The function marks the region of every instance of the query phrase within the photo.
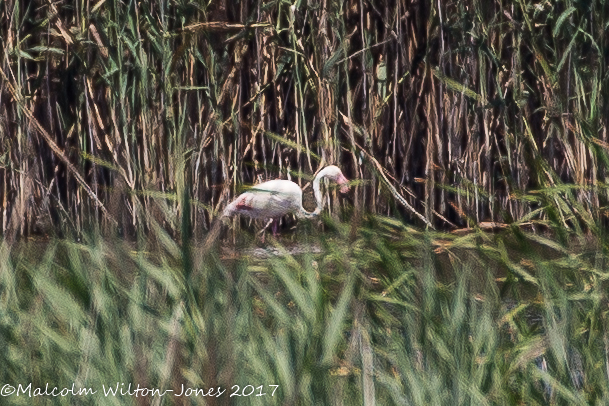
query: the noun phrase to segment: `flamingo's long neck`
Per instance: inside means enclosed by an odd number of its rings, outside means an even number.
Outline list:
[[[323,203],[322,196],[320,188],[320,180],[326,175],[323,169],[315,178],[313,182],[313,189],[317,207],[313,212],[307,212],[301,205],[300,210],[300,216],[304,218],[313,218],[318,216],[321,212],[323,208]]]

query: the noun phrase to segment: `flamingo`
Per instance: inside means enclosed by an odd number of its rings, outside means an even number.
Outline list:
[[[230,217],[236,214],[242,214],[254,219],[271,219],[275,220],[290,213],[294,214],[299,218],[313,218],[318,216],[324,208],[320,188],[320,180],[325,177],[329,178],[339,185],[341,193],[346,193],[349,189],[348,181],[337,166],[332,165],[325,168],[318,173],[313,182],[313,189],[317,205],[316,209],[312,212],[307,212],[302,205],[302,191],[299,185],[289,180],[272,180],[257,185],[240,195],[224,209],[223,217]],[[275,236],[277,225],[274,220],[273,233]]]

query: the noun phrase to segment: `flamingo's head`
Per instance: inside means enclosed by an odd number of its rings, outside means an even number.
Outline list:
[[[348,192],[350,188],[348,183],[348,179],[344,176],[339,168],[333,165],[325,168],[326,175],[340,186],[340,193],[344,193]]]

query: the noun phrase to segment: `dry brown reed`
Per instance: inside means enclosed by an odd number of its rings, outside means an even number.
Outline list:
[[[157,224],[177,234],[184,205],[192,205],[191,218],[196,230],[207,230],[228,197],[259,178],[290,177],[302,185],[323,164],[338,163],[349,177],[360,181],[351,200],[358,214],[363,211],[406,216],[419,224],[448,229],[469,226],[482,222],[555,224],[575,230],[597,230],[607,210],[607,71],[604,29],[609,21],[605,2],[472,0],[454,2],[402,0],[326,0],[289,3],[263,0],[170,2],[69,1],[60,3],[12,0],[0,2],[0,166],[3,233],[25,235],[65,226],[80,232],[88,227],[115,228],[126,234]]]

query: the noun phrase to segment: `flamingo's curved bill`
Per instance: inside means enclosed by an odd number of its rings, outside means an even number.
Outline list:
[[[337,177],[336,182],[339,186],[340,184],[340,191],[341,193],[345,193],[349,191],[350,189],[347,178],[343,175],[341,174]]]

